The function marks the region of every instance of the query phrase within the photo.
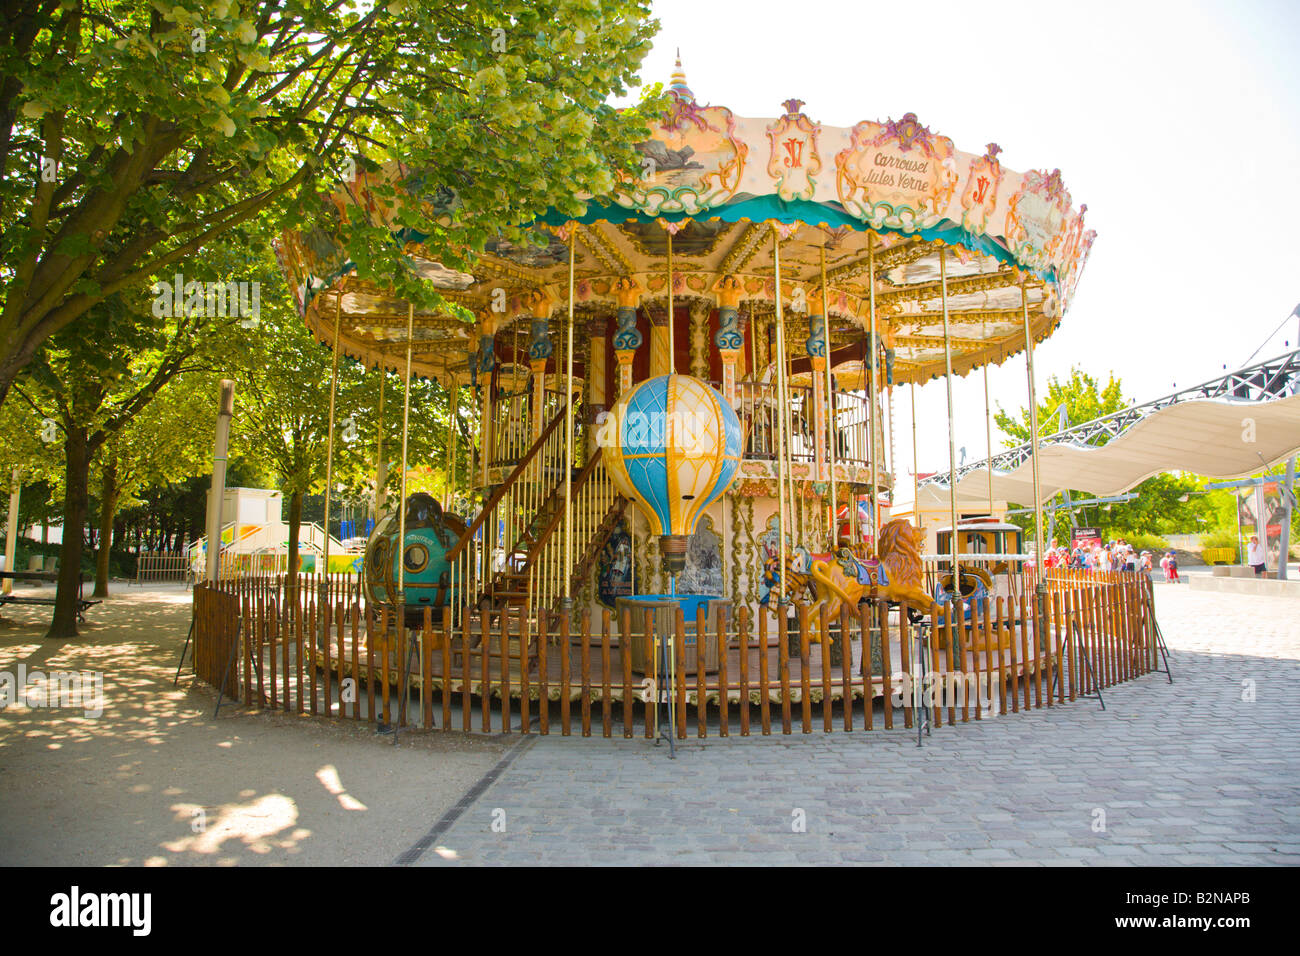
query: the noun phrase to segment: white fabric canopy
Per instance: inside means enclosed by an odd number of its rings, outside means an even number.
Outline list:
[[[1218,479],[1245,478],[1300,452],[1300,394],[1270,402],[1233,402],[1209,399],[1186,401],[1155,411],[1101,448],[1068,444],[1039,444],[1040,486],[1043,502],[1067,488],[1105,496],[1122,494],[1152,475],[1166,471],[1185,471]],[[993,497],[1026,505],[1033,505],[1032,461],[1028,459],[1009,473],[993,472]],[[987,501],[988,473],[983,466],[966,474],[957,484],[958,501]],[[922,500],[948,501],[948,487],[931,483],[921,489]]]

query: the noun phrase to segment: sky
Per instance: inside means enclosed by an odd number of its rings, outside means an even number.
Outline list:
[[[1060,169],[1075,204],[1087,203],[1087,225],[1099,233],[1073,302],[1056,333],[1034,353],[1039,394],[1051,375],[1067,379],[1074,364],[1104,381],[1111,372],[1121,380],[1125,396],[1142,402],[1236,369],[1263,344],[1256,361],[1298,347],[1300,318],[1286,319],[1300,300],[1300,3],[1289,0],[1084,2],[929,1],[924,4],[807,0],[794,4],[656,0],[652,8],[662,27],[640,73],[644,82],[668,81],[677,47],[696,99],[755,117],[779,116],[783,99],[799,97],[811,119],[836,127],[916,113],[922,123],[973,153],[996,141],[1008,169]],[[946,390],[942,379],[916,389],[919,470],[947,470]],[[953,380],[956,443],[972,460],[986,455],[982,374]],[[911,407],[906,386],[894,397],[897,504],[911,499]],[[992,406],[1018,410],[1028,404],[1024,355],[989,370]],[[994,425],[995,453],[1007,444]]]

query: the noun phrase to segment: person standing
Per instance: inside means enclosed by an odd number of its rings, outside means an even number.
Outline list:
[[[1266,552],[1265,548],[1256,535],[1252,535],[1249,540],[1247,551],[1247,563],[1253,568],[1256,577],[1264,576],[1266,569]]]
[[[1172,550],[1167,553],[1168,560],[1167,575],[1169,580],[1176,583],[1180,581],[1176,556]]]

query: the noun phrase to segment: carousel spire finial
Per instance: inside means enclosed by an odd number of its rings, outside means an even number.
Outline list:
[[[670,79],[669,92],[684,101],[694,102],[695,98],[693,93],[688,86],[681,61],[680,48],[677,48],[675,66]]]

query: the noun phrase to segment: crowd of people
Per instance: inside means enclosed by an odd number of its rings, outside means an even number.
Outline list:
[[[1073,569],[1088,570],[1142,572],[1150,576],[1157,563],[1166,582],[1180,582],[1176,556],[1172,550],[1167,551],[1156,560],[1148,549],[1139,551],[1121,538],[1112,542],[1097,542],[1091,545],[1077,545],[1073,547],[1058,545],[1057,540],[1053,539],[1045,557],[1045,567],[1067,567]]]

